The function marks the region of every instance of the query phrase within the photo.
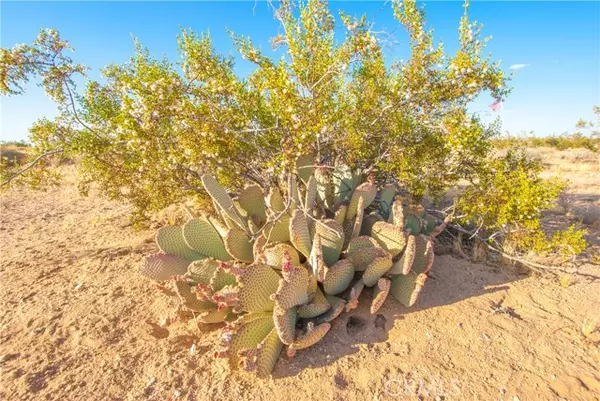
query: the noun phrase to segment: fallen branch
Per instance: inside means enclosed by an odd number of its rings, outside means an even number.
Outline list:
[[[11,181],[20,176],[36,165],[40,161],[45,158],[58,153],[62,153],[64,150],[61,148],[57,148],[59,149],[52,150],[39,155],[22,169],[13,174],[2,182],[0,186],[8,185]]]
[[[468,235],[472,238],[476,238],[486,245],[487,248],[499,254],[508,259],[522,264],[538,271],[552,271],[579,275],[594,279],[600,279],[600,277],[579,272],[575,269],[566,269],[560,266],[546,265],[530,261],[514,255],[509,254],[496,247],[489,243],[489,241],[493,236],[489,238],[484,238],[477,234],[477,231],[468,230],[454,223],[448,223],[447,226],[455,230]]]

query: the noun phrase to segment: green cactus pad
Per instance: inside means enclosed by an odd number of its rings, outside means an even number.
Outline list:
[[[363,201],[363,208],[367,208],[373,202],[376,197],[377,193],[377,187],[372,181],[368,181],[363,183],[356,188],[353,193],[350,201],[346,215],[346,219],[352,219],[356,214],[358,210],[359,201],[362,197]]]
[[[259,226],[266,222],[266,207],[265,200],[262,188],[256,184],[251,184],[253,185],[246,186],[239,196],[238,201],[240,205],[248,215],[254,218]]]
[[[352,239],[348,245],[347,249],[347,253],[350,254],[359,250],[359,249],[377,247],[379,246],[376,240],[369,236],[359,236]]]
[[[306,333],[297,337],[289,346],[286,354],[290,357],[294,356],[297,350],[304,349],[309,347],[317,343],[322,340],[329,330],[332,324],[328,323],[323,323],[315,327],[313,322],[309,322]]]
[[[226,235],[229,230],[229,227],[222,222],[218,217],[213,216],[209,216],[207,217],[209,221],[222,238]]]
[[[339,297],[332,295],[325,294],[325,296],[330,306],[329,310],[315,319],[315,323],[319,324],[332,321],[336,318],[343,312],[346,305],[346,301]]]
[[[391,257],[389,253],[383,249],[379,247],[373,247],[369,248],[363,248],[356,251],[348,255],[347,260],[351,261],[354,267],[355,271],[365,271],[371,262],[376,258],[387,257]]]
[[[267,240],[263,232],[255,239],[253,246],[253,255],[255,260],[258,261],[262,256],[263,250],[264,248],[267,244]]]
[[[412,271],[418,274],[423,273],[427,273],[433,265],[435,255],[434,254],[433,243],[431,238],[423,235],[419,235],[421,236],[416,236],[415,241],[416,244],[415,249],[415,254],[414,261],[412,267]]]
[[[281,309],[276,304],[273,314],[273,321],[279,337],[282,342],[287,345],[293,342],[295,338],[296,331],[297,313],[297,308],[293,307],[288,309]]]
[[[232,228],[224,238],[224,242],[227,252],[237,260],[250,263],[254,261],[253,245],[250,239],[243,230],[236,228]]]
[[[382,221],[380,222],[376,222],[373,226],[371,234],[374,239],[378,242],[381,247],[387,251],[394,257],[404,250],[406,243],[406,235],[401,228]]]
[[[197,252],[222,261],[227,261],[233,259],[227,251],[219,234],[212,224],[206,218],[194,218],[187,221],[183,227],[183,236],[186,243],[190,248]]]
[[[390,290],[391,293],[399,302],[408,307],[413,306],[417,300],[420,293],[427,279],[427,274],[423,273],[417,274],[412,271],[405,275],[396,275],[392,276],[392,282]]]
[[[156,234],[156,242],[159,248],[163,253],[182,257],[189,261],[204,259],[206,256],[190,248],[185,241],[182,227],[178,226],[166,226],[159,229]]]
[[[297,251],[294,247],[287,243],[279,243],[274,245],[268,246],[263,249],[263,255],[266,263],[276,269],[281,269],[284,262],[284,255],[287,251],[291,258],[293,266],[299,266],[300,264],[299,255]]]
[[[310,213],[314,207],[316,203],[317,195],[317,182],[315,177],[311,175],[311,176],[306,183],[306,192],[305,197],[304,208],[307,213]]]
[[[191,262],[180,256],[163,254],[157,254],[143,259],[140,269],[140,273],[144,276],[157,281],[162,281],[170,279],[172,277],[185,274],[190,263]]]
[[[334,203],[334,192],[333,188],[332,181],[327,168],[316,168],[314,174],[315,178],[317,182],[317,190],[318,198],[321,204],[323,204],[326,208],[331,209]]]
[[[416,235],[417,235],[421,232],[422,226],[422,221],[419,217],[414,214],[410,213],[405,210],[404,213],[404,229],[407,230],[409,229],[411,234]]]
[[[332,178],[334,190],[334,204],[337,204],[342,201],[349,199],[356,185],[355,178],[350,167],[346,165],[338,165],[333,168]]]
[[[258,377],[263,378],[267,377],[273,371],[284,344],[279,339],[277,331],[273,328],[260,344],[255,348],[240,351],[241,363],[245,370],[249,372],[254,372]]]
[[[232,200],[226,191],[218,182],[214,177],[208,174],[204,174],[201,178],[204,187],[220,210],[230,219],[237,224],[240,228],[245,229],[245,225],[238,212]]]
[[[354,276],[354,267],[351,261],[344,259],[345,260],[340,260],[330,267],[327,272],[323,284],[324,290],[327,294],[334,295],[341,293],[347,289]]]
[[[389,184],[383,187],[379,193],[379,210],[383,216],[387,216],[390,214],[393,201],[395,196],[397,192],[397,188],[395,184]]]
[[[391,267],[393,263],[391,255],[388,254],[387,256],[377,257],[369,264],[362,277],[365,286],[370,287],[374,286],[377,282]]]
[[[300,195],[298,189],[298,185],[296,180],[295,177],[291,177],[293,178],[288,182],[288,186],[287,195],[289,200],[290,198],[290,206],[291,210],[296,209],[301,207],[300,200]]]
[[[308,258],[310,254],[312,245],[308,225],[307,219],[303,212],[297,209],[293,212],[289,227],[290,235],[290,241],[298,251]]]
[[[433,216],[426,214],[424,218],[425,222],[423,229],[423,233],[427,235],[428,235],[435,229],[436,225],[436,220]]]
[[[373,314],[377,313],[378,311],[384,303],[390,291],[391,283],[389,279],[384,278],[380,278],[377,283],[377,285],[374,289],[373,294],[373,298],[370,309],[370,313]]]
[[[400,259],[394,263],[389,273],[393,275],[400,274],[407,274],[411,269],[413,265],[416,251],[416,237],[412,235],[408,235],[407,244],[403,253]]]
[[[343,227],[334,220],[329,219],[327,220],[321,220],[315,223],[315,236],[317,233],[320,237],[322,246],[323,258],[326,264],[330,266],[338,261],[344,242],[344,238]]]
[[[361,229],[360,235],[365,236],[371,236],[372,230],[373,225],[378,222],[380,221],[384,221],[384,219],[376,212],[371,212],[371,213],[364,216],[362,224]]]
[[[288,309],[292,307],[305,304],[309,302],[308,293],[308,289],[310,278],[308,270],[303,266],[284,266],[282,273],[283,277],[279,282],[278,288],[276,292],[272,297],[276,304],[278,306],[283,309]]]
[[[219,291],[226,286],[233,286],[237,284],[237,280],[235,276],[223,267],[227,265],[221,264],[215,271],[212,277],[211,277],[209,285],[214,292]]]
[[[295,163],[298,177],[305,183],[311,178],[313,173],[315,162],[313,156],[307,155],[302,155],[297,158]]]
[[[340,203],[342,204],[339,204],[335,212],[335,216],[334,219],[339,225],[343,225],[346,220],[346,214],[348,205],[344,203]]]
[[[348,244],[352,238],[357,238],[360,234],[361,229],[364,216],[363,198],[361,197],[359,200],[357,211],[355,218],[354,217],[353,227],[350,240],[347,239]]]
[[[389,217],[388,222],[404,230],[405,229],[404,210],[401,199],[396,199],[392,205]]]
[[[276,221],[266,223],[266,226],[264,230],[264,234],[267,239],[267,243],[286,242],[290,241],[290,232],[289,228],[290,222],[290,215],[285,214]]]
[[[278,187],[271,187],[267,196],[266,202],[269,208],[274,212],[279,213],[285,210],[285,201]]]
[[[199,312],[209,310],[215,308],[216,305],[214,303],[201,301],[197,296],[194,288],[186,281],[182,279],[177,279],[179,280],[175,280],[175,288],[177,293],[181,300],[182,305],[193,311]]]
[[[228,333],[224,335],[230,367],[235,370],[240,364],[240,351],[255,348],[265,339],[274,328],[273,319],[271,313],[250,313],[242,316],[227,328]]]
[[[321,235],[315,234],[310,255],[308,261],[312,269],[313,274],[319,282],[323,282],[327,269],[327,267],[323,258],[322,246],[320,236]]]
[[[186,277],[190,281],[197,284],[198,283],[209,285],[212,278],[216,271],[219,267],[220,262],[214,259],[210,258],[206,258],[206,259],[195,261],[191,263],[188,267]]]
[[[352,286],[347,304],[346,305],[346,311],[348,312],[353,309],[355,309],[358,305],[358,299],[362,292],[365,286],[363,281],[364,280],[360,279]]]
[[[201,322],[207,324],[211,324],[220,323],[226,321],[229,316],[231,312],[230,308],[221,309],[217,309],[215,305],[215,307],[209,310],[201,312],[197,318]]]
[[[279,285],[280,277],[272,268],[265,264],[260,263],[256,263],[243,267],[232,269],[232,273],[235,274],[239,283],[238,303],[234,311],[237,313],[242,311],[249,312],[257,312],[274,310],[274,301],[270,298],[277,290]]]
[[[329,310],[331,306],[330,305],[320,289],[316,289],[314,297],[310,303],[305,305],[302,305],[297,308],[298,318],[313,318],[323,314]]]

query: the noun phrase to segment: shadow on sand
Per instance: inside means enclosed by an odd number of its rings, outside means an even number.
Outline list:
[[[377,315],[371,315],[369,311],[372,295],[371,289],[365,289],[361,295],[358,308],[342,315],[332,322],[332,327],[326,337],[317,345],[302,351],[302,355],[292,359],[282,354],[273,374],[274,379],[298,375],[304,369],[326,366],[343,357],[357,353],[360,349],[360,343],[368,346],[389,341],[388,333],[395,326],[395,321],[403,319],[405,315],[429,309],[452,304],[471,298],[508,289],[507,284],[519,280],[521,277],[487,265],[473,264],[449,255],[437,256],[429,278],[416,304],[410,308],[403,306],[390,296]]]

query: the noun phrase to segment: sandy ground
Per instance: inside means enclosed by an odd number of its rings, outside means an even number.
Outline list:
[[[518,275],[505,268],[479,264],[447,254],[437,257],[429,280],[417,305],[408,310],[390,298],[377,316],[369,315],[370,292],[359,308],[338,318],[326,338],[319,344],[298,354],[293,360],[282,356],[271,379],[259,380],[243,373],[230,373],[224,360],[212,358],[220,326],[198,326],[191,321],[159,326],[160,321],[171,314],[172,301],[136,273],[142,256],[154,252],[153,231],[136,232],[127,221],[128,208],[97,196],[79,197],[72,174],[68,175],[64,186],[44,193],[15,188],[1,196],[0,235],[1,252],[0,279],[0,400],[263,400],[373,400],[377,399],[466,400],[600,400],[600,355],[598,330],[585,338],[581,327],[600,318],[600,279],[600,266],[589,263],[579,267],[581,272],[593,276],[572,276],[569,286],[561,286],[556,276]],[[597,172],[589,181],[588,191],[578,187],[576,202],[596,202],[600,199],[593,184],[600,176]],[[597,240],[598,231],[591,230],[590,239]]]

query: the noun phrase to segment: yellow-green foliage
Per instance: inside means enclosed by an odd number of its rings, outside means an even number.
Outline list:
[[[61,114],[53,121],[43,120],[31,131],[35,155],[60,147],[65,155],[77,156],[84,185],[95,183],[109,196],[132,203],[139,216],[189,197],[202,197],[201,174],[211,171],[228,189],[241,190],[244,181],[259,183],[263,187],[282,171],[293,167],[298,154],[316,154],[320,160],[342,162],[352,167],[375,172],[377,181],[395,175],[412,193],[437,195],[460,179],[473,174],[489,151],[489,138],[497,127],[485,127],[465,110],[469,101],[485,90],[498,100],[507,96],[506,78],[499,66],[484,54],[487,39],[480,36],[481,26],[468,20],[466,12],[458,23],[460,47],[451,55],[433,37],[422,7],[411,0],[395,0],[392,5],[394,15],[407,33],[410,59],[390,65],[383,58],[384,37],[371,30],[372,24],[365,16],[333,15],[324,0],[310,0],[297,6],[285,0],[275,14],[283,28],[272,44],[286,57],[272,59],[264,55],[249,38],[231,33],[232,41],[243,57],[257,66],[244,80],[234,73],[234,58],[216,53],[209,35],[183,31],[178,40],[181,61],[176,66],[165,59],[155,59],[136,41],[136,52],[127,64],[105,66],[101,83],[87,80],[83,92],[78,94],[74,85],[88,69],[63,54],[71,47],[55,30],[43,30],[35,43],[0,50],[0,93],[20,94],[27,79],[40,75],[45,90],[60,106]],[[345,34],[339,35],[335,26],[345,26]]]
[[[459,198],[457,208],[463,213],[462,222],[482,225],[489,231],[502,231],[507,239],[522,250],[532,249],[539,252],[554,251],[569,254],[579,254],[587,246],[583,236],[585,232],[572,226],[567,230],[557,232],[549,239],[542,230],[540,220],[542,210],[549,208],[565,186],[565,182],[557,179],[545,180],[540,177],[542,166],[539,160],[528,158],[522,150],[511,149],[504,157],[490,159],[485,167],[478,171],[473,185],[469,186]]]

